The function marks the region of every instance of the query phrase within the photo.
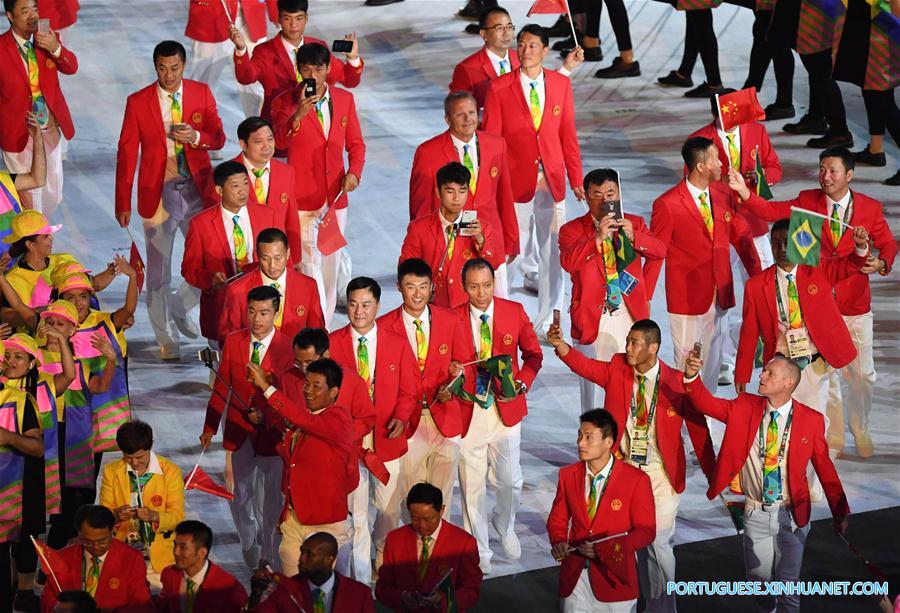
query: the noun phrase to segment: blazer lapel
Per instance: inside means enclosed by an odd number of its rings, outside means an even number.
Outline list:
[[[290,56],[281,39],[281,35],[277,34],[273,39],[275,45],[277,49],[276,54],[276,61],[282,65],[282,69],[291,74],[294,74],[296,79],[296,67],[294,61]]]
[[[575,504],[575,514],[579,515],[584,525],[591,527],[592,522],[588,514],[586,500],[584,493],[586,470],[584,462],[580,462],[578,467],[572,476],[573,481],[571,486],[576,498],[580,500],[582,504]]]
[[[774,265],[763,272],[766,276],[763,285],[763,292],[769,312],[775,314],[774,320],[777,322],[779,318],[777,306],[777,300],[775,294],[777,290],[777,272]]]
[[[217,236],[221,247],[224,253],[227,254],[226,261],[230,272],[229,277],[236,273],[235,266],[236,266],[231,251],[223,218],[217,206],[217,214],[213,215],[211,220],[214,234]]]
[[[514,80],[508,87],[514,88],[515,94],[515,98],[519,100],[519,104],[524,112],[527,118],[531,119],[530,102],[521,85],[521,73],[517,73]],[[534,126],[533,120],[527,122],[531,129],[536,132],[538,131]],[[547,99],[546,90],[546,79],[545,81],[545,108],[546,106]]]
[[[702,228],[704,236],[706,236],[709,240],[713,240],[709,233],[697,206],[690,192],[684,182],[682,181],[680,185],[679,190],[681,197],[681,202],[686,209],[690,217]]]
[[[14,69],[25,82],[28,83],[28,75],[19,50],[11,29],[4,34],[6,44],[4,45],[10,58],[10,63],[14,65]]]
[[[483,70],[485,74],[489,79],[493,79],[498,76],[488,55],[485,47],[483,47],[480,53],[481,57],[481,65]]]
[[[151,120],[158,128],[158,133],[159,137],[165,145],[167,138],[165,127],[162,120],[162,112],[159,100],[158,91],[158,86],[155,85],[150,88],[146,101],[148,114],[152,119]]]
[[[603,510],[604,507],[603,502],[607,498],[611,481],[615,476],[617,467],[617,463],[615,460],[611,469],[605,480],[605,483],[601,482],[600,486],[602,490],[602,495],[597,503],[597,508],[594,517],[589,524],[590,528],[593,532],[597,532],[602,525],[601,515],[604,515]],[[586,504],[584,505],[586,513]]]
[[[444,134],[441,145],[442,150],[444,154],[446,162],[459,162],[458,153],[453,144],[450,132],[447,130]]]

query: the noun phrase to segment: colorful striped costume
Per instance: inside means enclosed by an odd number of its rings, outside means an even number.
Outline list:
[[[52,275],[57,266],[69,263],[76,262],[72,255],[64,254],[50,254],[49,259],[49,265],[41,271],[35,271],[20,267],[17,262],[6,274],[7,280],[25,304],[34,309],[47,306],[51,300],[51,292],[53,288]]]
[[[11,234],[11,225],[13,217],[22,211],[21,200],[14,184],[14,180],[8,172],[4,171],[0,171],[0,255],[7,252],[9,248],[8,244],[2,242],[2,239]]]
[[[22,512],[22,484],[24,473],[24,456],[10,447],[0,446],[0,543],[12,541],[18,537],[21,528]],[[0,390],[0,428],[21,434],[27,402],[25,392],[5,387]]]

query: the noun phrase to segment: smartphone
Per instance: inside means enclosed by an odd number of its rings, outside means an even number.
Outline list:
[[[38,28],[36,32],[44,34],[50,34],[50,22],[49,18],[38,19]]]
[[[353,46],[353,41],[347,40],[334,40],[332,44],[331,51],[337,53],[351,53]]]
[[[693,346],[691,353],[695,358],[700,359],[702,350],[702,342],[696,341]]]
[[[561,317],[561,313],[559,309],[553,309],[553,325],[558,327],[560,324]]]
[[[462,210],[459,226],[461,236],[472,236],[473,232],[470,228],[477,219],[477,210]]]
[[[198,360],[208,367],[212,368],[214,364],[220,362],[219,356],[219,352],[207,347],[198,352]]]
[[[315,96],[317,89],[316,79],[302,79],[303,95],[306,98]]]
[[[623,217],[621,202],[617,200],[613,201],[609,201],[604,203],[602,208],[602,212],[604,216],[613,215],[614,219],[621,220]]]

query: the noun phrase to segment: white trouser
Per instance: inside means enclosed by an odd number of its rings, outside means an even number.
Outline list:
[[[715,299],[706,313],[699,315],[688,315],[669,313],[670,325],[673,343],[675,369],[683,370],[687,355],[692,351],[695,342],[699,340],[702,344],[701,359],[705,362],[700,376],[706,388],[714,394],[717,387],[718,378],[722,357],[723,332],[721,322],[727,312],[718,308]]]
[[[507,264],[504,262],[495,270],[494,277],[494,296],[499,298],[508,299],[510,294],[510,290],[509,273]]]
[[[722,368],[733,371],[735,367],[737,346],[739,342],[740,324],[732,325],[727,314],[722,326],[728,332],[723,336]],[[766,269],[774,263],[769,236],[763,235],[753,239],[754,246],[761,263],[762,270]],[[741,287],[745,285],[749,277],[736,251],[732,246],[731,251],[731,268],[738,271],[738,276],[735,281],[739,278]]]
[[[834,369],[829,369],[828,412],[835,426],[829,429],[829,447],[837,449],[844,447],[845,431],[845,407],[849,423],[850,430],[855,439],[868,436],[868,421],[872,403],[876,374],[873,356],[873,314],[869,312],[861,315],[843,317],[858,352],[857,356],[839,372]],[[849,387],[845,403],[842,398],[840,375],[842,374]]]
[[[300,211],[299,215],[302,246],[302,272],[316,281],[326,325],[331,319],[335,310],[338,290],[343,291],[346,285],[340,287],[339,280],[341,274],[340,269],[344,266],[350,266],[342,262],[342,254],[347,249],[343,248],[325,257],[318,249],[317,245],[318,233],[318,222],[325,213],[329,205],[325,204],[317,211]],[[345,232],[347,217],[347,208],[336,210],[336,216],[341,232]]]
[[[249,436],[238,449],[230,453],[230,461],[234,498],[229,505],[242,548],[246,551],[255,545],[259,545],[261,558],[274,563],[278,558],[278,535],[276,529],[283,506],[283,496],[281,490],[281,481],[284,462],[279,456],[260,456],[256,454]]]
[[[613,602],[602,602],[597,600],[591,587],[588,568],[583,568],[572,594],[562,600],[561,610],[565,613],[634,613],[637,609],[637,599],[632,600]]]
[[[583,353],[590,355],[592,349],[596,359],[602,361],[610,361],[614,354],[624,352],[627,334],[635,322],[624,303],[615,311],[611,313],[604,311],[599,322],[597,339],[590,345],[577,344],[577,348]],[[580,393],[582,413],[592,409],[601,407],[605,394],[604,390],[596,384],[585,378],[579,377]]]
[[[529,272],[528,268],[535,257],[528,251],[532,249],[537,258],[538,290],[538,315],[533,319],[535,330],[539,335],[546,332],[552,322],[552,309],[562,309],[564,289],[564,277],[561,265],[558,241],[559,228],[565,223],[566,215],[565,200],[555,202],[543,174],[539,171],[534,199],[527,203],[517,203],[516,207],[520,236],[520,244],[524,245],[521,264],[523,272]]]
[[[801,528],[797,527],[788,510],[781,503],[765,509],[748,501],[745,506],[743,545],[745,564],[748,580],[765,581],[797,581],[801,567],[805,543],[810,529],[809,524]],[[761,612],[771,612],[776,610],[780,613],[799,611],[799,596],[762,596],[756,598],[757,610]]]
[[[352,563],[354,579],[368,585],[372,580],[371,544],[374,539],[376,550],[376,571],[380,566],[387,533],[400,526],[400,489],[398,483],[400,476],[400,458],[384,463],[390,475],[387,486],[383,484],[360,463],[360,481],[358,487],[350,494],[349,503],[353,528],[353,544]],[[369,526],[370,490],[372,494],[372,505],[376,511],[374,527],[370,534]]]
[[[337,289],[336,294],[336,305],[340,306],[346,309],[347,304],[345,291],[346,287],[352,279],[352,261],[349,249],[345,249],[340,250],[341,255],[338,267],[336,285]],[[342,233],[347,221],[347,209],[344,209],[344,221],[342,227]]]
[[[461,437],[445,438],[437,427],[432,416],[424,409],[415,433],[408,441],[408,451],[401,459],[400,465],[401,475],[401,511],[405,521],[409,519],[405,503],[405,498],[411,487],[421,482],[427,482],[439,488],[442,492],[444,508],[443,517],[449,520],[453,488],[459,462]]]
[[[25,205],[30,199],[31,209],[42,212],[49,220],[62,200],[63,192],[63,171],[61,142],[64,142],[60,129],[56,127],[43,132],[45,157],[46,161],[46,182],[43,187],[26,191],[21,194]],[[33,155],[33,140],[29,134],[25,148],[20,152],[13,152],[3,151],[3,159],[9,173],[14,174],[30,173]]]
[[[648,547],[637,552],[639,578],[642,593],[646,600],[646,613],[667,613],[676,611],[676,603],[675,594],[666,595],[666,583],[675,580],[676,563],[673,548],[673,541],[677,513],[681,495],[675,492],[661,462],[654,463],[640,467],[650,478],[654,496],[656,525],[656,535],[654,540]]]
[[[283,574],[291,578],[299,572],[300,545],[311,535],[320,532],[328,533],[335,537],[338,545],[338,552],[336,561],[335,570],[345,576],[349,576],[350,554],[350,530],[351,524],[349,519],[332,523],[320,525],[304,525],[299,522],[292,508],[280,526],[282,537],[281,543],[278,549]]]
[[[214,96],[221,100],[222,96],[216,96],[216,86],[226,66],[233,65],[234,44],[229,40],[216,43],[193,41],[192,52],[191,79],[206,83],[213,92]],[[258,115],[262,104],[263,94],[262,86],[258,82],[250,85],[238,84],[235,78],[241,106],[246,117]],[[244,57],[249,57],[258,41],[252,41],[241,10],[235,20],[235,24],[242,34],[247,44],[247,51]]]
[[[491,521],[500,536],[515,534],[515,518],[520,502],[523,479],[520,462],[521,423],[508,428],[502,422],[495,404],[484,410],[476,405],[467,435],[462,439],[459,472],[464,528],[477,539],[481,564],[489,564],[492,556],[489,544],[487,493],[486,489],[488,480],[495,486],[496,495]]]

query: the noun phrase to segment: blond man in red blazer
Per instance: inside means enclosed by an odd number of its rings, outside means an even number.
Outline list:
[[[565,222],[566,177],[578,201],[584,199],[581,157],[575,125],[575,116],[571,83],[567,77],[544,69],[542,63],[550,48],[545,29],[530,23],[519,32],[517,53],[521,64],[518,70],[497,78],[491,84],[485,104],[483,127],[487,131],[504,137],[510,152],[509,161],[514,199],[517,204],[520,242],[523,249],[522,270],[538,289],[538,312],[535,318],[535,330],[544,335],[552,322],[552,310],[562,308],[564,282],[562,269],[559,261],[558,230]]]
[[[153,56],[158,80],[128,97],[117,151],[115,201],[116,218],[123,228],[130,225],[132,193],[136,168],[138,172],[137,203],[145,234],[147,307],[151,325],[163,359],[178,359],[180,355],[178,340],[180,331],[190,338],[197,338],[198,331],[187,315],[199,300],[199,293],[185,281],[176,293],[171,291],[172,252],[176,231],[186,236],[191,218],[205,207],[217,203],[208,151],[220,149],[224,145],[225,137],[212,93],[205,84],[182,79],[185,59],[185,47],[174,41],[163,41],[155,47]]]
[[[43,130],[44,150],[47,172],[46,182],[43,187],[23,194],[23,203],[30,203],[29,207],[42,212],[49,218],[61,200],[63,183],[61,148],[61,138],[70,139],[74,136],[74,125],[59,83],[59,74],[72,75],[78,70],[76,55],[62,45],[57,32],[42,33],[37,31],[39,17],[36,0],[16,0],[6,14],[11,27],[0,36],[0,63],[5,67],[0,72],[0,107],[4,108],[0,122],[0,144],[6,169],[13,174],[28,173],[31,168],[34,151],[34,142],[29,132],[26,117],[29,112],[34,112]],[[37,87],[30,86],[31,75],[37,78]]]
[[[835,294],[839,308],[858,350],[857,357],[841,371],[850,388],[843,403],[841,384],[837,369],[829,372],[829,412],[843,425],[845,404],[850,428],[858,454],[865,459],[875,453],[868,427],[868,418],[871,408],[876,376],[873,352],[873,317],[871,307],[871,290],[867,275],[876,272],[883,276],[890,273],[897,251],[896,241],[886,221],[881,203],[849,188],[854,175],[855,161],[851,152],[843,147],[823,150],[819,159],[819,189],[801,191],[796,199],[779,202],[765,202],[744,185],[741,177],[732,173],[729,177],[729,186],[736,191],[746,207],[757,215],[772,221],[790,216],[791,206],[819,213],[853,226],[865,227],[878,256],[871,255],[861,275],[852,275],[835,284]],[[846,226],[823,220],[820,262],[849,256],[855,248],[852,233]],[[830,441],[831,448],[844,447],[844,430],[842,426],[836,434],[841,438]]]
[[[610,413],[602,409],[594,409],[581,415],[577,442],[579,462],[560,468],[557,490],[547,521],[547,529],[553,557],[561,563],[558,594],[563,601],[562,610],[568,612],[599,610],[614,613],[634,612],[639,591],[635,553],[652,543],[656,532],[653,495],[650,478],[639,469],[615,458],[613,452],[620,433],[616,421]]]
[[[273,103],[272,112],[276,146],[288,150],[288,163],[295,169],[295,194],[300,215],[300,229],[303,248],[302,261],[303,271],[317,281],[326,321],[333,315],[337,299],[339,267],[349,267],[349,261],[342,264],[342,248],[326,256],[318,250],[319,223],[331,206],[334,210],[342,234],[346,229],[348,194],[358,187],[365,159],[365,148],[352,94],[339,88],[327,85],[326,78],[331,53],[322,44],[310,43],[301,47],[297,55],[300,74],[305,79],[316,80],[316,94],[305,97],[302,83],[278,96]],[[348,168],[344,163],[344,152],[348,157]]]
[[[748,579],[758,581],[797,581],[809,528],[811,504],[807,476],[810,463],[821,483],[833,516],[834,529],[840,535],[845,531],[850,510],[839,478],[828,452],[823,415],[790,397],[801,378],[800,368],[788,358],[777,355],[766,364],[760,377],[759,395],[741,393],[733,401],[713,397],[697,378],[703,360],[689,355],[684,373],[684,388],[695,408],[706,415],[727,424],[707,496],[712,501],[739,473],[745,498],[743,549]],[[759,610],[799,611],[799,596],[758,597]]]

